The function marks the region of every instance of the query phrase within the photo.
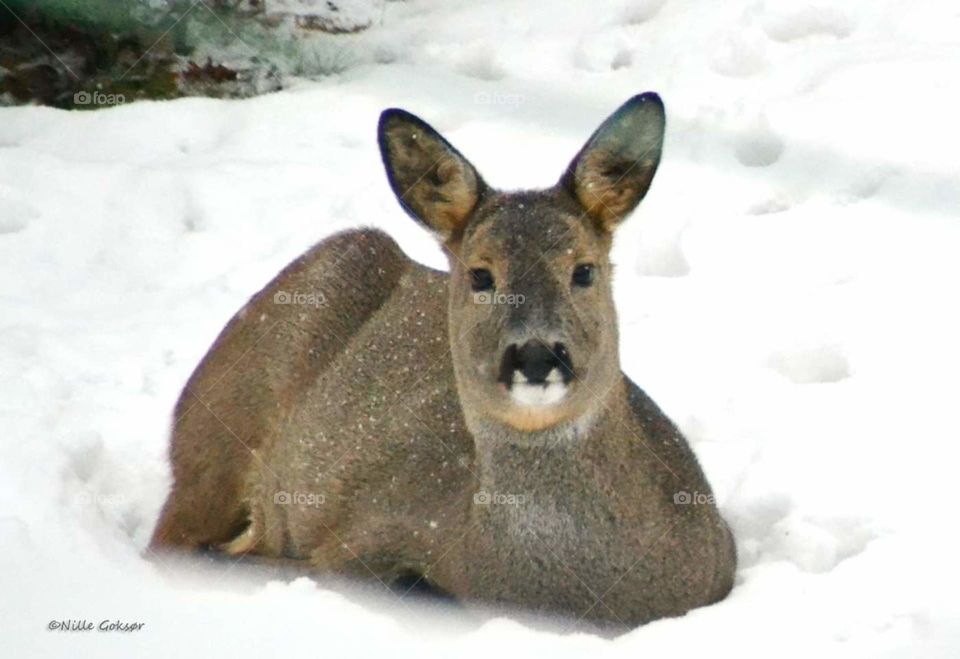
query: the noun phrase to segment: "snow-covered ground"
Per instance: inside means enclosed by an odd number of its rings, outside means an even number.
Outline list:
[[[960,654],[956,514],[957,499],[960,239],[960,11],[955,2],[879,0],[793,2],[644,0],[587,3],[415,0],[387,5],[382,25],[350,39],[351,69],[321,82],[300,81],[283,93],[237,102],[194,99],[77,113],[30,108],[0,109],[0,652],[5,656],[632,656],[956,657]],[[461,612],[432,612],[388,600],[376,605],[308,580],[263,582],[233,566],[193,575],[141,557],[170,482],[166,454],[171,408],[184,382],[225,321],[282,266],[325,235],[364,223],[385,228],[415,259],[442,267],[439,249],[401,211],[385,182],[374,138],[377,115],[385,106],[407,107],[441,130],[495,186],[520,187],[551,185],[595,126],[626,98],[645,89],[661,92],[669,112],[665,157],[650,194],[619,235],[615,250],[624,368],[663,406],[691,439],[737,537],[740,565],[736,587],[723,603],[641,628],[614,640],[533,629],[505,618],[476,622]],[[128,633],[47,631],[49,621],[63,619],[145,621],[143,630]]]

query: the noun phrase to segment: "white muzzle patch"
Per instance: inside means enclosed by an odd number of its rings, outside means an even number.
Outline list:
[[[553,405],[561,401],[567,395],[568,387],[563,381],[562,375],[558,369],[554,368],[550,372],[543,383],[530,383],[520,370],[514,371],[510,391],[511,397],[516,404],[529,407],[543,407]]]

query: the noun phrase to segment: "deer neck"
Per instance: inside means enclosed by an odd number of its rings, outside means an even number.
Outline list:
[[[624,432],[620,431],[627,405],[626,394],[622,381],[618,380],[597,403],[589,413],[538,432],[524,432],[497,421],[482,419],[470,424],[475,443],[478,469],[477,474],[483,492],[532,496],[535,489],[542,496],[548,496],[551,490],[577,486],[578,482],[595,478],[597,462],[618,461]]]

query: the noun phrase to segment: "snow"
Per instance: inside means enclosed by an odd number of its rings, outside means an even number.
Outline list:
[[[955,657],[960,651],[955,486],[960,420],[957,415],[960,162],[958,47],[959,10],[951,2],[691,2],[660,0],[582,3],[414,0],[386,5],[382,24],[348,39],[353,68],[321,81],[299,80],[286,92],[238,102],[192,99],[75,113],[33,107],[0,110],[0,415],[0,583],[0,626],[5,656],[509,656],[701,656],[718,651],[742,656]],[[649,88],[662,94],[669,114],[665,156],[650,194],[616,240],[623,368],[676,420],[695,448],[737,539],[740,561],[736,587],[724,602],[611,639],[534,628],[502,616],[486,619],[301,579],[273,581],[231,564],[208,567],[157,565],[142,554],[170,483],[166,454],[171,409],[181,386],[227,319],[280,268],[319,239],[344,228],[372,224],[392,233],[412,257],[438,267],[444,259],[427,234],[407,219],[389,191],[373,137],[378,113],[387,106],[401,106],[424,117],[472,160],[490,183],[505,187],[549,186],[595,127],[626,98]],[[50,620],[146,622],[138,632],[48,632]]]

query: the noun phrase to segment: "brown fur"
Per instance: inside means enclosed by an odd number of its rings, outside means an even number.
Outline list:
[[[154,550],[219,547],[221,551],[301,564],[307,570],[375,578],[387,583],[415,574],[458,599],[561,614],[616,626],[633,625],[717,601],[731,589],[736,560],[731,534],[713,504],[678,505],[677,493],[712,494],[696,459],[675,426],[619,368],[616,314],[611,296],[610,232],[642,198],[657,166],[664,111],[654,95],[633,98],[595,133],[555,188],[537,192],[502,193],[488,189],[467,161],[422,121],[398,110],[385,112],[379,135],[390,182],[409,214],[439,234],[450,258],[450,274],[434,271],[410,261],[387,235],[367,229],[330,237],[285,269],[231,320],[188,383],[178,405],[171,450],[175,483],[151,543]],[[531,339],[568,347],[575,375],[562,402],[549,409],[520,405],[495,378],[505,347]],[[473,294],[470,270],[488,268],[499,293],[524,297],[520,304],[479,303]],[[274,303],[279,292],[323,292],[325,303],[318,308]],[[607,187],[600,216],[577,187],[592,180]],[[589,287],[571,285],[571,271],[583,262],[595,265],[595,279]],[[610,178],[610,152],[629,160]]]

